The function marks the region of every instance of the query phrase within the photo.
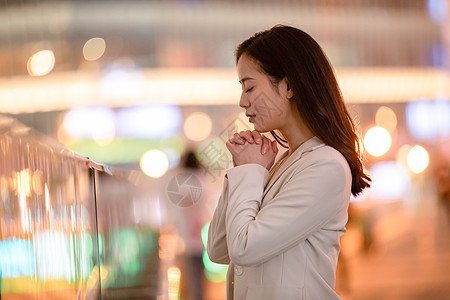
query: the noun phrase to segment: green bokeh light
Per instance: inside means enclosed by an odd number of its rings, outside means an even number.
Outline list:
[[[176,150],[180,153],[184,153],[185,147],[183,138],[179,136],[175,136],[165,139],[152,140],[148,139],[116,138],[112,140],[108,144],[102,145],[91,139],[78,139],[72,140],[65,144],[68,148],[82,156],[88,157],[93,160],[100,163],[118,164],[125,163],[133,163],[139,161],[143,154],[150,149],[159,149],[172,148]]]
[[[204,272],[207,279],[213,282],[221,282],[226,280],[226,276],[228,268],[228,265],[219,264],[215,263],[210,260],[206,250],[204,250],[203,255]],[[210,222],[208,222],[201,228],[201,235],[202,241],[206,249],[207,244],[208,233]]]
[[[203,253],[203,262],[205,267],[204,271],[205,275],[208,279],[209,280],[213,282],[221,282],[225,280],[226,280],[226,276],[228,268],[228,265],[220,264],[215,263],[210,260],[206,250]]]

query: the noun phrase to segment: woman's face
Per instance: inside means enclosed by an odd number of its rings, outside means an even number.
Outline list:
[[[289,118],[291,110],[289,98],[293,97],[288,87],[286,80],[282,80],[275,85],[271,82],[269,77],[264,73],[260,69],[254,60],[244,53],[240,58],[237,64],[237,71],[242,88],[242,92],[239,105],[246,110],[246,116],[249,117],[249,122],[253,123],[255,130],[262,132],[266,132],[277,129],[282,129]]]

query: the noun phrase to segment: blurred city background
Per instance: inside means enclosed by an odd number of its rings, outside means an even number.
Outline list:
[[[446,0],[254,0],[240,1],[186,0],[182,1],[108,0],[98,1],[2,0],[0,4],[0,299],[226,299],[225,280],[227,266],[212,263],[205,254],[206,232],[221,190],[224,172],[233,165],[224,143],[233,132],[252,128],[238,104],[241,90],[235,69],[234,50],[239,43],[253,34],[279,24],[293,25],[311,34],[322,46],[334,67],[348,108],[355,121],[365,147],[365,167],[372,177],[372,188],[356,199],[351,199],[347,231],[342,240],[342,250],[338,266],[336,289],[343,299],[361,300],[382,299],[450,299],[450,3]]]

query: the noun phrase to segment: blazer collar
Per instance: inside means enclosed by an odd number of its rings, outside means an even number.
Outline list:
[[[282,174],[295,162],[300,159],[303,153],[310,152],[322,147],[326,145],[317,137],[315,136],[310,139],[306,141],[297,148],[287,159],[280,167],[276,172],[268,183],[264,192],[264,196],[266,194]],[[280,158],[280,160],[287,156],[288,152],[286,151]]]

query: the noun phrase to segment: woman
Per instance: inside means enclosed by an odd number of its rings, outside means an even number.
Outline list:
[[[296,28],[285,26],[276,26],[271,29],[256,34],[238,46],[236,53],[237,70],[242,89],[240,106],[245,109],[250,122],[254,123],[255,131],[236,134],[225,144],[233,156],[234,168],[228,170],[224,180],[223,190],[209,228],[207,251],[211,260],[218,263],[230,264],[227,279],[227,299],[340,299],[334,290],[336,268],[340,246],[339,241],[345,230],[350,194],[356,195],[370,185],[370,179],[364,172],[360,158],[358,137],[351,119],[346,109],[332,68],[320,47],[308,34]],[[274,166],[274,161],[278,151],[277,142],[288,149]],[[271,141],[260,133],[271,132],[276,141]]]

